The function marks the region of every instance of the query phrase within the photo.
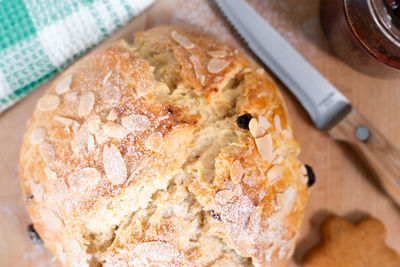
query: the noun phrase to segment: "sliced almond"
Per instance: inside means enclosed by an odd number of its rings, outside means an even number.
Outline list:
[[[206,77],[204,76],[206,75],[201,75],[200,78],[200,84],[203,85],[204,85]]]
[[[92,116],[87,120],[87,122],[88,130],[93,134],[95,134],[101,129],[102,123],[100,116],[96,115]]]
[[[258,120],[254,118],[251,119],[249,124],[249,128],[251,133],[253,136],[253,137],[257,138],[265,135],[266,131],[270,126],[270,124],[266,118],[262,116],[258,116]]]
[[[255,140],[257,148],[260,154],[263,159],[268,161],[272,161],[273,157],[273,147],[272,138],[271,134],[264,135],[266,136],[256,138]]]
[[[103,80],[103,84],[104,86],[107,82],[112,73],[112,71],[109,71],[106,75]]]
[[[249,123],[249,127],[250,133],[251,133],[253,137],[259,137],[257,136],[258,122],[256,118],[251,118],[250,122]]]
[[[76,92],[71,92],[63,96],[65,97],[63,98],[66,103],[70,104],[77,103],[78,101],[78,92],[74,91]]]
[[[56,95],[46,95],[39,99],[37,106],[38,110],[43,111],[51,111],[55,109],[59,106],[60,102],[60,98]]]
[[[160,152],[163,140],[163,137],[161,133],[159,132],[154,132],[148,137],[145,143],[145,146],[146,148],[155,152]]]
[[[88,149],[89,152],[93,152],[95,149],[94,137],[92,133],[91,135],[89,132],[88,137],[88,141],[87,145]]]
[[[127,129],[131,131],[145,131],[151,128],[151,123],[147,116],[135,114],[133,114],[122,118],[122,125]]]
[[[108,105],[110,105],[118,103],[121,97],[121,92],[119,88],[115,86],[111,86],[107,88],[106,88],[102,96],[104,102]]]
[[[102,129],[95,134],[96,142],[101,145],[108,140],[109,137],[106,135],[105,134],[103,129]]]
[[[54,116],[54,120],[55,120],[63,124],[68,127],[71,126],[74,120],[68,118],[56,116],[55,118]]]
[[[275,114],[274,117],[274,125],[276,129],[280,132],[282,132],[281,122],[280,117],[278,114]]]
[[[226,60],[215,58],[213,58],[208,62],[207,69],[210,73],[216,74],[220,72],[225,69],[225,68],[229,66],[230,62]]]
[[[127,135],[128,131],[122,126],[118,124],[112,122],[108,122],[103,125],[104,134],[107,136],[111,138],[122,139]]]
[[[39,152],[43,160],[48,164],[50,164],[54,162],[55,158],[55,150],[53,144],[47,142],[43,142],[39,144]]]
[[[230,171],[230,176],[232,181],[236,184],[238,184],[241,180],[243,176],[243,169],[241,164],[239,160],[235,160],[232,165]]]
[[[209,51],[207,52],[209,56],[210,55],[212,57],[218,58],[222,58],[226,57],[227,53],[225,50],[216,50],[214,51]]]
[[[55,120],[59,122],[68,127],[75,125],[75,126],[79,126],[79,123],[78,122],[74,120],[69,118],[56,116],[57,117],[54,117]]]
[[[231,190],[229,189],[224,189],[220,191],[215,195],[215,199],[218,204],[223,205],[227,204],[236,194]]]
[[[86,125],[83,125],[76,134],[74,138],[71,143],[71,148],[74,154],[79,154],[82,148],[87,145],[88,135],[89,134],[88,129]]]
[[[101,175],[97,169],[90,167],[86,167],[88,168],[79,169],[69,176],[67,181],[70,188],[74,191],[82,191],[93,188],[94,187],[99,183],[101,179]]]
[[[295,187],[291,186],[287,188],[286,188],[284,192],[280,193],[277,194],[276,199],[277,202],[280,208],[286,211],[287,211],[292,208],[293,205],[296,197],[297,191]]]
[[[49,167],[45,167],[44,170],[46,176],[49,180],[53,180],[53,181],[57,180],[57,176],[56,172],[52,171]]]
[[[197,55],[191,55],[189,59],[191,62],[193,66],[194,72],[197,80],[203,85],[204,83],[205,78],[202,74],[201,67],[202,69],[200,59]],[[202,76],[203,76],[204,78],[203,82],[202,80]]]
[[[30,139],[31,144],[36,145],[44,141],[46,134],[46,129],[44,128],[35,128],[31,133],[29,137]]]
[[[251,133],[253,137],[257,138],[262,136],[265,135],[266,130],[263,126],[262,128],[256,118],[252,118],[249,123],[249,127],[250,133]]]
[[[188,39],[188,38],[183,35],[182,35],[175,31],[172,31],[171,34],[172,39],[178,43],[180,45],[186,49],[191,49],[195,47],[195,44]]]
[[[120,184],[122,183],[126,180],[127,176],[127,171],[125,163],[123,158],[120,152],[117,147],[112,144],[104,147],[103,154],[103,164],[105,172],[109,180],[114,184]]]
[[[273,165],[268,171],[267,173],[268,183],[272,185],[273,184],[277,182],[281,177],[283,173],[284,170],[282,166],[280,165]]]
[[[68,91],[69,91],[71,83],[72,83],[72,75],[67,75],[58,83],[55,89],[56,93],[60,95],[66,93]]]
[[[89,114],[92,110],[94,105],[95,99],[94,93],[92,92],[85,92],[80,98],[80,100],[78,110],[78,115],[82,117],[83,117]]]
[[[259,125],[258,125],[261,129],[265,131],[269,129],[271,126],[271,125],[268,120],[268,119],[263,116],[259,115],[258,117],[258,121]]]
[[[111,110],[107,117],[107,120],[112,121],[116,120],[118,117],[118,113],[114,107],[112,110],[111,108]]]

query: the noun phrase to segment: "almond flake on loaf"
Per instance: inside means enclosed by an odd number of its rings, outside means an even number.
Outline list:
[[[207,70],[211,73],[215,74],[220,72],[222,71],[229,66],[230,62],[229,61],[217,58],[212,58],[209,62],[207,66]]]
[[[212,57],[218,58],[222,58],[226,57],[227,54],[225,50],[217,50],[213,51],[209,51],[206,53]]]
[[[46,129],[41,127],[40,127],[33,129],[33,130],[30,135],[30,141],[32,145],[36,145],[44,141],[46,133]]]
[[[58,96],[54,95],[46,95],[39,99],[39,100],[37,104],[37,109],[44,112],[49,111],[51,111],[57,108],[60,103],[60,99]]]
[[[133,45],[122,40],[94,52],[75,63],[49,89],[39,101],[28,125],[20,156],[20,172],[24,195],[34,197],[26,200],[29,213],[44,243],[57,257],[64,266],[278,266],[283,266],[290,256],[296,242],[308,193],[304,177],[304,167],[298,159],[299,147],[293,136],[282,99],[275,85],[265,72],[241,52],[210,37],[182,27],[166,26],[137,33]],[[238,127],[235,120],[244,113],[252,116],[248,130]]]
[[[67,75],[69,76],[66,76],[59,82],[55,88],[55,92],[60,95],[61,95],[69,91],[72,81],[73,76],[71,75]]]

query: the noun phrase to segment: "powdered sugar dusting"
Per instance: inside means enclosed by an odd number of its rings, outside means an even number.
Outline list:
[[[161,263],[167,263],[179,256],[179,251],[170,245],[162,242],[152,241],[154,242],[150,242],[142,243],[137,246],[133,249],[133,252],[138,255],[143,257],[144,256],[154,263],[156,262]]]
[[[100,173],[94,168],[88,167],[76,171],[71,175],[69,176],[68,180],[68,184],[71,190],[76,191],[84,191],[93,188],[100,181],[101,177]]]
[[[124,266],[172,266],[170,267],[179,266],[190,266],[186,264],[186,260],[183,255],[180,251],[170,244],[162,241],[150,241],[140,243],[133,247],[131,245],[127,248],[117,250],[119,257],[113,257],[107,260],[107,266],[123,267]]]

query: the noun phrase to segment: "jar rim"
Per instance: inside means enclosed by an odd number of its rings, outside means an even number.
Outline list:
[[[367,0],[369,8],[374,20],[383,33],[400,47],[400,29],[397,24],[393,21],[392,16],[387,9],[387,7],[384,0],[379,1],[373,0]]]
[[[399,30],[398,35],[392,36],[398,32],[389,32],[386,28],[388,26],[382,23],[382,18],[385,13],[383,13],[385,7],[384,6],[383,0],[343,0],[343,6],[346,22],[363,49],[371,56],[381,62],[389,66],[400,69],[400,32]],[[375,12],[377,7],[382,12]],[[375,6],[380,3],[382,4],[383,8],[380,6]]]

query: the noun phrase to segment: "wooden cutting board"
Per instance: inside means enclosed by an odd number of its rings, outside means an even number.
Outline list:
[[[400,209],[395,207],[392,203],[376,186],[370,173],[365,169],[363,164],[349,148],[333,141],[314,128],[306,114],[299,104],[283,85],[279,84],[286,101],[302,150],[301,159],[313,167],[317,177],[317,182],[313,189],[306,212],[298,245],[289,266],[301,266],[301,259],[305,252],[319,242],[319,228],[323,219],[332,214],[344,216],[352,221],[356,221],[368,215],[379,218],[387,228],[387,243],[400,254]],[[400,80],[382,80],[365,76],[352,69],[333,56],[321,30],[319,19],[319,0],[252,0],[251,2],[263,16],[324,75],[345,94],[360,111],[398,147],[400,147],[400,138],[398,134],[400,130]],[[26,228],[30,221],[24,206],[18,178],[18,154],[25,125],[38,99],[44,91],[50,80],[23,100],[0,116],[0,266],[36,266],[60,266],[43,246],[32,244],[28,237]],[[131,41],[136,31],[164,24],[179,24],[193,27],[215,35],[246,50],[244,45],[223,19],[220,13],[211,1],[203,0],[158,0],[154,5],[134,20],[112,39],[125,38]]]

